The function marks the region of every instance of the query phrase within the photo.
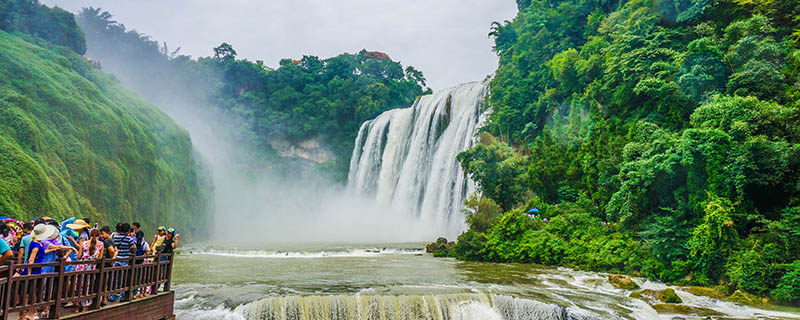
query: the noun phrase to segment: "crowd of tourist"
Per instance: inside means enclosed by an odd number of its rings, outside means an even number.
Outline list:
[[[109,226],[98,227],[98,225],[91,226],[88,218],[80,219],[70,218],[60,222],[53,218],[45,217],[27,221],[19,221],[6,217],[0,217],[0,266],[13,259],[15,264],[31,264],[57,262],[59,257],[67,261],[95,261],[101,259],[117,259],[161,253],[172,253],[178,245],[179,235],[174,228],[159,227],[153,241],[148,244],[138,222],[117,224],[113,233]],[[121,295],[110,295],[100,300],[101,306],[107,301],[124,301],[141,297],[149,293],[150,287],[133,291],[133,297],[125,297],[124,291]],[[14,276],[57,272],[55,266],[32,267],[20,269]],[[97,266],[95,262],[85,264],[69,264],[64,266],[65,272],[92,270]],[[27,310],[20,313],[19,319],[38,319],[38,310]],[[93,301],[89,300],[73,306],[76,311],[86,310]],[[113,264],[107,262],[105,267],[129,265],[129,260],[114,260]],[[153,262],[147,259],[135,259],[136,264]]]

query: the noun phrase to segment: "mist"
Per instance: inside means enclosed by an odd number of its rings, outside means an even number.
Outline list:
[[[298,170],[288,174],[275,172],[268,166],[253,166],[252,161],[245,156],[247,149],[254,147],[242,142],[243,132],[235,119],[215,111],[209,107],[200,107],[182,102],[190,97],[182,97],[182,92],[170,92],[164,94],[170,101],[163,101],[164,109],[177,123],[189,131],[194,145],[209,165],[214,183],[215,211],[213,229],[213,240],[234,240],[238,242],[374,242],[425,241],[437,236],[439,231],[409,213],[401,212],[392,207],[382,205],[371,199],[357,196],[347,191],[344,185],[314,174],[313,170]]]

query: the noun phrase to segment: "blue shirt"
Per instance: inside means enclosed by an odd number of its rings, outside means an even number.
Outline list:
[[[0,255],[1,255],[7,251],[11,250],[11,249],[5,241],[6,240],[0,239]]]
[[[45,249],[43,243],[31,242],[30,246],[29,247],[31,251],[38,248],[38,250],[34,263],[40,263],[44,262],[44,258],[45,254],[44,253]],[[31,268],[31,274],[38,274],[42,273],[42,268]]]
[[[24,236],[21,240],[20,248],[24,248],[24,254],[23,263],[28,263],[28,259],[30,250],[30,245],[32,242],[32,238],[30,233]]]

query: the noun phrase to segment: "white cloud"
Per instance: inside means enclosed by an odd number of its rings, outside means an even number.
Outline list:
[[[171,48],[182,47],[181,52],[195,57],[211,55],[211,49],[224,41],[232,44],[240,56],[253,60],[262,60],[270,66],[276,66],[281,58],[297,58],[303,55],[314,55],[325,58],[344,52],[356,52],[363,48],[382,51],[406,65],[412,65],[424,72],[431,87],[437,90],[456,85],[463,82],[481,80],[496,69],[497,59],[491,50],[492,42],[487,36],[491,22],[510,19],[516,14],[516,5],[514,0],[274,0],[267,1],[230,0],[42,0],[47,5],[56,5],[76,13],[82,7],[99,7],[112,13],[118,21],[159,41],[166,41]]]

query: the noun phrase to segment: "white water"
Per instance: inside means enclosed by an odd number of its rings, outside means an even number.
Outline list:
[[[392,205],[395,209],[412,214],[427,224],[433,225],[448,236],[458,235],[465,227],[461,211],[465,198],[476,189],[474,183],[466,176],[455,157],[474,144],[474,136],[485,114],[483,101],[487,91],[487,84],[475,82],[465,84],[428,96],[420,97],[411,108],[390,110],[363,124],[360,128],[351,160],[348,182],[348,188],[358,194],[373,197],[382,203]]]

